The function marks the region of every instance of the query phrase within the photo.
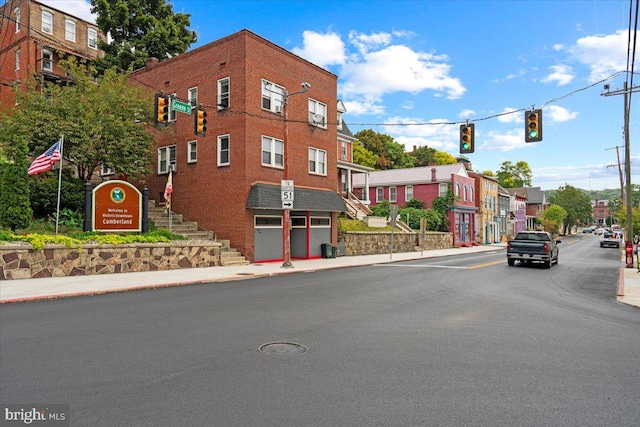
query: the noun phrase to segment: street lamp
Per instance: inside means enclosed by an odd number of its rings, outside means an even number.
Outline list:
[[[289,181],[289,169],[288,165],[289,161],[288,145],[288,98],[294,95],[306,92],[312,85],[306,81],[301,84],[301,90],[293,93],[288,93],[286,89],[284,90],[283,103],[284,133],[284,179]],[[283,209],[283,232],[284,258],[282,268],[293,268],[291,261],[290,222],[290,209]]]

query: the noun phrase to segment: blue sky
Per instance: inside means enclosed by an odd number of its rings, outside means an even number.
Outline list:
[[[566,184],[585,189],[619,188],[620,182],[616,145],[624,166],[623,95],[603,96],[605,83],[613,91],[622,88],[627,75],[612,76],[626,69],[630,0],[544,0],[496,1],[489,0],[337,1],[229,1],[173,0],[174,12],[191,13],[191,28],[197,32],[198,41],[192,48],[214,41],[245,28],[338,75],[338,93],[348,110],[344,117],[353,132],[369,129],[388,134],[410,151],[416,146],[427,145],[455,156],[459,154],[459,124],[468,119],[476,124],[476,151],[469,156],[475,171],[498,171],[503,161],[527,161],[533,172],[532,184],[550,191]],[[632,183],[639,184],[640,154],[637,144],[640,128],[638,95],[632,95],[630,127]],[[524,112],[501,114],[532,107],[543,108],[543,142],[524,143]],[[87,20],[90,6],[84,0],[40,0]],[[640,85],[639,74],[635,84]]]

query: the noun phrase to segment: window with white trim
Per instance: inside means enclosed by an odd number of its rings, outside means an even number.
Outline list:
[[[15,71],[20,70],[20,49],[16,49],[15,52]]]
[[[70,19],[66,19],[65,22],[65,39],[74,42],[76,41],[76,22]]]
[[[192,140],[187,143],[187,162],[189,163],[193,163],[197,162],[197,140]]]
[[[389,188],[389,201],[392,202],[396,202],[397,200],[397,187],[393,186]]]
[[[468,187],[465,185],[463,185],[463,200],[466,201],[468,200]]]
[[[262,158],[261,162],[263,166],[282,168],[284,167],[284,142],[278,139],[266,136],[262,136]]]
[[[322,128],[326,128],[327,118],[327,108],[326,104],[320,102],[310,98],[308,102],[309,108],[309,123]]]
[[[286,94],[286,89],[283,87],[263,79],[262,81],[262,109],[268,110],[272,112],[278,113],[282,113]]]
[[[88,46],[88,47],[92,49],[96,49],[98,48],[97,43],[98,45],[98,33],[96,29],[94,28],[88,28],[87,32]]]
[[[218,161],[217,166],[228,166],[230,163],[230,135],[222,135],[218,136],[217,147],[218,156]]]
[[[341,144],[341,159],[343,160],[347,160],[347,149],[348,145],[346,141],[342,141]]]
[[[413,189],[413,185],[409,185],[405,186],[405,201],[408,201],[413,199],[414,198]]]
[[[343,113],[339,111],[337,113],[337,128],[338,130],[342,130],[343,128],[343,126],[342,121],[343,123],[342,117]]]
[[[294,228],[306,228],[307,220],[306,216],[291,216],[291,227]]]
[[[458,197],[460,196],[460,184],[457,182],[456,181],[455,188],[455,196]]]
[[[313,228],[327,228],[331,227],[331,218],[329,217],[312,217],[314,216],[310,217],[310,227]]]
[[[171,145],[158,148],[158,174],[168,174],[170,170],[175,170],[176,158],[176,145]]]
[[[101,173],[100,171],[101,176],[105,176],[112,175],[115,173],[113,168],[110,166],[104,163],[101,163]]]
[[[376,190],[376,203],[381,202],[384,200],[384,188],[382,187],[377,187]]]
[[[53,16],[51,12],[44,10],[43,10],[41,14],[41,31],[48,34],[53,34]]]
[[[470,188],[470,201],[474,202],[474,193],[475,191],[473,186],[471,187]]]
[[[218,80],[217,85],[217,102],[218,110],[229,108],[230,79],[228,77]]]
[[[327,151],[309,147],[309,173],[313,174],[326,176],[327,172],[326,167]]]
[[[53,71],[53,53],[51,50],[47,49],[42,49],[42,70],[45,71]]]
[[[254,218],[254,228],[282,228],[282,216],[260,216],[256,215]]]
[[[448,184],[446,183],[440,183],[439,186],[439,197],[445,197],[447,196],[448,188]]]
[[[15,17],[15,31],[16,33],[20,31],[21,17],[21,12],[20,8],[16,8],[14,11]]]
[[[177,98],[177,95],[178,94],[174,93],[168,96],[168,121],[171,122],[175,122],[177,119],[177,114],[176,110],[172,109],[171,104],[172,106],[172,100]]]
[[[198,104],[198,87],[188,88],[188,103],[193,107],[197,106]]]

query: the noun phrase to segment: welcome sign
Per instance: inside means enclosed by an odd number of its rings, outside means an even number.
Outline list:
[[[136,187],[126,181],[118,180],[111,180],[102,183],[93,189],[92,220],[92,230],[97,231],[110,232],[141,231],[142,219],[142,194]]]

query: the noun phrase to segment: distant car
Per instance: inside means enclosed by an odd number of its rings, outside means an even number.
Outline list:
[[[589,227],[585,227],[587,228],[583,228],[582,232],[585,233],[592,233],[593,231],[593,229]]]
[[[620,240],[617,234],[612,232],[605,232],[601,235],[600,246],[601,248],[606,246],[607,247],[615,247],[619,248],[620,246]]]
[[[603,228],[598,228],[594,230],[594,234],[598,235],[602,235],[605,231],[605,229]]]

